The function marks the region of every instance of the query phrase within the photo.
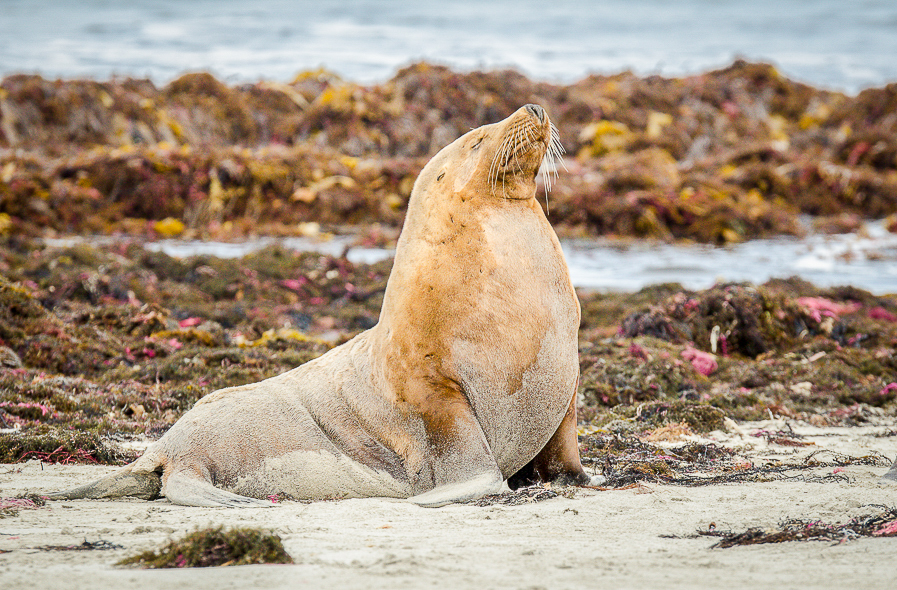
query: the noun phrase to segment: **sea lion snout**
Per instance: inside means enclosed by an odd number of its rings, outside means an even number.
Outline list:
[[[531,114],[538,119],[540,123],[545,123],[545,112],[543,108],[539,105],[533,104],[527,104],[524,108]]]
[[[489,183],[489,193],[508,199],[525,200],[534,198],[536,190],[536,178],[541,169],[543,176],[543,184],[547,192],[551,186],[551,177],[557,175],[556,165],[560,162],[564,149],[560,141],[559,134],[544,108],[537,104],[530,103],[522,106],[506,119],[494,125],[494,136],[489,147],[492,157],[486,177]]]

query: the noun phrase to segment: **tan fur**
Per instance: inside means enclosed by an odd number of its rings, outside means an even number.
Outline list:
[[[478,497],[498,490],[502,480],[518,474],[522,480],[563,478],[581,483],[588,481],[581,467],[575,433],[575,392],[578,375],[577,335],[579,307],[556,236],[535,199],[535,176],[552,140],[552,126],[541,108],[527,105],[503,121],[471,131],[439,152],[426,166],[415,183],[378,325],[347,343],[290,372],[256,384],[217,391],[204,398],[127,470],[132,474],[162,473],[162,493],[178,504],[233,505],[282,492],[298,497],[313,498],[380,495],[411,498],[424,506]]]

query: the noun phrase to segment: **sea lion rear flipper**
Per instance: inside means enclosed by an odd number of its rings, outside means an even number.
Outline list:
[[[600,485],[607,480],[602,476],[590,476],[584,472],[580,459],[576,426],[576,395],[575,390],[564,418],[555,433],[545,446],[530,462],[509,478],[508,482],[511,489],[517,489],[525,486],[549,482],[559,485]]]
[[[163,495],[170,501],[175,504],[187,506],[210,507],[269,507],[273,506],[272,502],[238,495],[215,487],[210,483],[192,476],[182,471],[177,471],[167,476],[164,484]]]
[[[56,500],[115,498],[130,497],[151,500],[158,498],[161,486],[160,474],[154,471],[135,471],[131,464],[105,477],[90,483],[69,490],[48,494],[48,498]]]

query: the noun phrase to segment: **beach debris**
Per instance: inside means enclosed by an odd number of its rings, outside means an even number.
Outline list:
[[[736,546],[795,541],[830,541],[836,544],[847,542],[863,537],[890,537],[897,536],[897,508],[884,506],[879,506],[879,512],[852,518],[846,523],[831,524],[821,520],[791,519],[780,522],[777,529],[767,530],[760,528],[752,528],[740,533],[734,533],[730,531],[720,531],[712,527],[697,532],[697,536],[721,537],[711,548],[728,548]]]
[[[498,505],[515,506],[540,502],[554,498],[563,495],[568,495],[572,493],[572,488],[559,488],[560,491],[553,490],[550,484],[541,485],[537,484],[495,494],[490,494],[483,497],[465,502],[465,504],[483,507]]]
[[[85,539],[82,543],[75,545],[49,545],[36,548],[43,551],[101,551],[123,549],[123,546],[105,540],[89,541]]]
[[[861,456],[852,456],[825,449],[816,451],[799,460],[789,461],[768,461],[758,464],[742,456],[735,450],[712,443],[690,442],[674,447],[660,446],[645,438],[630,435],[608,434],[594,434],[581,437],[580,447],[583,464],[598,467],[606,478],[603,487],[621,489],[641,482],[688,486],[701,486],[728,483],[762,482],[779,480],[827,483],[849,481],[846,474],[833,472],[832,468],[853,465],[870,465],[878,467],[890,465],[889,458],[876,452]],[[826,469],[830,472],[821,475],[814,472]]]
[[[197,530],[178,540],[173,540],[157,551],[150,550],[121,560],[117,565],[131,565],[144,568],[172,568],[205,567],[259,564],[292,564],[293,560],[285,550],[278,535],[258,529],[248,528],[238,528],[226,530],[222,527]]]
[[[759,438],[764,438],[769,443],[785,446],[796,447],[815,446],[815,443],[802,440],[803,436],[794,432],[790,425],[786,423],[786,429],[773,431],[762,429],[755,431],[750,435]],[[840,471],[836,470],[832,473],[837,473]]]
[[[17,497],[0,498],[0,519],[15,516],[22,510],[35,510],[46,506],[46,498],[37,494],[30,493]]]

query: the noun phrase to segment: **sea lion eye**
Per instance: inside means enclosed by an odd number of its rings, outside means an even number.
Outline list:
[[[484,138],[482,137],[470,148],[473,150],[474,150],[478,149]]]
[[[438,181],[442,179],[445,175],[445,172],[442,172],[442,173],[438,175],[436,180]]]

